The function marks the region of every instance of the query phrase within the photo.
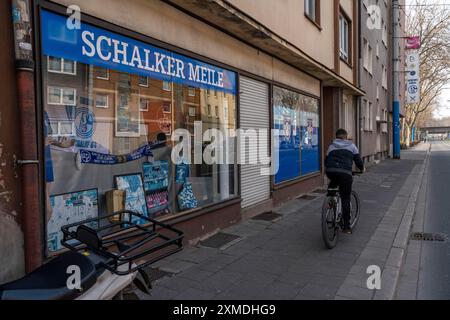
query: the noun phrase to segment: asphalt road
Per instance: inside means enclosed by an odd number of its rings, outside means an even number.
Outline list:
[[[433,141],[428,165],[427,185],[425,199],[425,210],[423,222],[423,228],[424,232],[437,233],[442,233],[450,237],[450,142],[444,141]],[[443,242],[429,241],[422,241],[420,259],[419,284],[417,294],[417,299],[450,299],[450,241]]]

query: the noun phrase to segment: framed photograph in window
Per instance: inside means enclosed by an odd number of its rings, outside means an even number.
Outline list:
[[[116,189],[125,191],[125,209],[128,210],[139,213],[145,216],[148,216],[147,206],[143,184],[143,179],[141,173],[132,173],[134,174],[123,175],[119,175],[115,176]],[[140,224],[147,222],[142,219],[139,221],[132,221]]]

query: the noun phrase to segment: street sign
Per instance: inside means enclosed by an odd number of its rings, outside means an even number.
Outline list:
[[[420,37],[418,36],[413,36],[411,37],[407,37],[406,40],[406,48],[407,50],[414,49],[419,49],[421,44],[420,41]]]

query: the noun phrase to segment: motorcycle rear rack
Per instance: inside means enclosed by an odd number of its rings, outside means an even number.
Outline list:
[[[73,251],[91,251],[105,259],[99,264],[110,271],[119,275],[129,274],[150,265],[183,249],[183,233],[169,225],[156,220],[128,210],[123,210],[109,215],[85,220],[62,227],[63,236],[62,245]],[[116,217],[120,217],[117,221],[111,220]],[[137,219],[141,224],[136,223]]]

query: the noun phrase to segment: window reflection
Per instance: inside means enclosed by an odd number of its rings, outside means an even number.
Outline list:
[[[296,92],[275,86],[273,91],[274,105],[274,128],[279,130],[279,168],[278,172],[275,176],[275,183],[278,183],[294,179],[320,170],[319,145],[319,104],[317,99],[300,94]]]
[[[204,133],[209,129],[227,130],[236,128],[236,108],[234,95],[217,91],[211,95],[204,89],[98,67],[46,56],[44,70],[49,70],[43,75],[44,95],[45,173],[46,177],[48,235],[50,251],[57,250],[57,226],[83,219],[95,207],[82,207],[70,212],[71,217],[67,217],[68,211],[58,206],[58,196],[75,194],[82,198],[84,190],[97,189],[98,199],[95,203],[99,216],[112,212],[107,200],[109,192],[117,188],[115,176],[138,174],[144,179],[144,166],[158,166],[166,176],[167,183],[149,192],[145,191],[148,208],[148,215],[158,217],[162,215],[179,213],[188,210],[190,206],[181,206],[179,196],[187,183],[191,185],[196,204],[193,208],[205,206],[237,195],[237,170],[234,164],[186,164],[184,178],[179,176],[183,171],[170,160],[171,151],[174,145],[170,140],[175,129],[180,128],[187,129],[191,135],[192,159],[194,150],[194,125],[197,120],[202,122],[200,129],[205,141],[202,145],[202,151],[211,141],[211,137]],[[86,163],[80,160],[80,150],[86,150],[94,154],[115,156],[115,164],[102,164]],[[152,150],[152,156],[139,157],[135,160],[127,160],[127,156],[133,155],[145,145],[155,143],[166,139],[166,144]],[[235,157],[234,143],[230,143],[229,157]],[[96,194],[90,191],[89,196]]]

